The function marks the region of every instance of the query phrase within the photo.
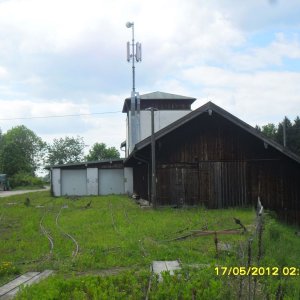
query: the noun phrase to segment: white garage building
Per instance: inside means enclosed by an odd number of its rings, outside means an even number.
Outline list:
[[[133,181],[132,168],[125,168],[123,164],[123,159],[114,159],[112,160],[95,161],[60,165],[49,167],[51,176],[51,185],[54,196],[75,195],[79,196],[88,195],[128,194],[133,194]]]
[[[133,172],[132,168],[124,167],[124,162],[134,149],[136,144],[150,137],[152,124],[150,107],[154,109],[153,115],[154,123],[154,131],[156,132],[183,117],[191,112],[191,104],[196,100],[195,98],[161,92],[156,92],[150,93],[125,99],[122,112],[127,114],[126,125],[126,141],[120,145],[125,148],[125,160],[121,159],[78,163],[74,164],[57,165],[47,168],[50,169],[52,190],[54,196],[71,195],[96,195],[119,194],[133,194]]]

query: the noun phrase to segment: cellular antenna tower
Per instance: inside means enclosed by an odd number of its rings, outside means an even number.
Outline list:
[[[127,60],[129,63],[132,59],[132,82],[133,86],[132,89],[135,93],[135,61],[137,62],[141,62],[142,58],[141,45],[139,42],[135,43],[134,34],[134,22],[127,22],[126,25],[127,28],[132,28],[132,42],[131,44],[128,40],[127,45]]]
[[[127,41],[127,60],[128,62],[132,61],[132,83],[131,102],[130,113],[128,116],[129,120],[128,142],[129,142],[127,146],[129,153],[132,151],[136,143],[140,141],[140,97],[138,92],[136,92],[135,85],[135,62],[141,62],[142,58],[142,48],[139,42],[135,43],[134,34],[134,22],[127,22],[126,25],[127,28],[132,28],[132,42]]]

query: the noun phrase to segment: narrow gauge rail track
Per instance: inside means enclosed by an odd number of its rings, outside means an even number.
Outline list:
[[[132,223],[132,219],[131,221],[128,215],[127,210],[124,205],[123,203],[122,206],[122,207],[125,218],[127,223],[130,224]]]
[[[120,232],[120,231],[117,225],[116,224],[114,213],[113,205],[111,201],[110,200],[108,205],[111,217],[112,225],[116,233],[124,240],[126,240],[126,238],[124,234]],[[138,240],[138,247],[144,257],[149,256],[149,251],[145,248],[143,240]],[[123,204],[121,208],[121,209],[125,220],[128,225],[132,225],[132,221],[130,219],[124,206]]]
[[[120,232],[117,227],[116,224],[113,211],[112,204],[110,200],[109,202],[109,209],[111,217],[112,225],[116,233],[119,233],[117,234],[121,235]]]
[[[72,253],[72,257],[74,258],[78,255],[79,251],[79,245],[75,238],[70,234],[64,231],[62,227],[60,226],[58,221],[61,214],[63,208],[65,208],[65,206],[62,206],[59,212],[56,217],[56,224],[57,228],[61,231],[61,233],[71,239],[75,245],[75,249]]]
[[[50,257],[52,255],[54,247],[54,242],[53,238],[50,234],[46,229],[43,224],[44,219],[47,213],[46,210],[42,217],[39,224],[40,226],[40,228],[42,232],[46,237],[49,241],[50,245],[50,249],[48,257]]]

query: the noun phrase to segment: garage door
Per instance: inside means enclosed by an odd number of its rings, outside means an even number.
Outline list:
[[[86,169],[82,170],[62,170],[62,195],[79,195],[77,196],[86,195],[87,193],[87,173]]]
[[[124,170],[122,169],[99,169],[99,195],[118,194],[124,194]]]

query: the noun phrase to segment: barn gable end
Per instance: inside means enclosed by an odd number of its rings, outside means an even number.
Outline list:
[[[299,220],[300,214],[299,202],[300,198],[300,158],[278,144],[262,135],[252,127],[227,112],[214,104],[210,102],[159,131],[155,134],[156,146],[157,202],[161,205],[204,205],[210,208],[217,208],[241,205],[247,206],[256,203],[259,196],[267,208],[276,210],[285,217]],[[149,171],[151,167],[151,157],[150,138],[147,138],[136,145],[135,149],[125,162],[125,165],[133,166],[134,184],[134,190],[144,198],[150,199],[151,181]]]

